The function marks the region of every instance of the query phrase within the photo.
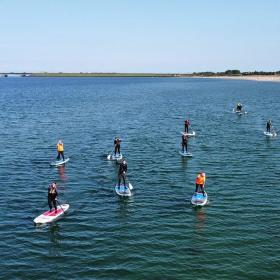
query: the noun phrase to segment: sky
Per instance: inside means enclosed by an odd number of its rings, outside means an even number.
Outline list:
[[[203,71],[224,71],[228,69],[238,69],[242,71],[262,70],[267,71],[280,71],[280,0],[140,0],[0,0],[0,72],[80,72],[181,73],[187,73]]]

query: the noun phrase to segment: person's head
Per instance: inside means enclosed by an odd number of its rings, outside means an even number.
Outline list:
[[[126,163],[127,165],[126,160],[123,160],[122,162],[125,166]]]
[[[60,140],[59,139],[58,144],[62,144],[62,140]]]

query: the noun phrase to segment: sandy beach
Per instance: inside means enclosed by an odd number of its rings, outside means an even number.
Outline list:
[[[204,77],[206,78],[210,78],[227,79],[246,80],[258,81],[263,82],[280,82],[280,75],[249,75],[247,76],[220,76]]]

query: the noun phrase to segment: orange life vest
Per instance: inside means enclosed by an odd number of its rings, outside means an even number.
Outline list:
[[[59,143],[58,142],[57,147],[58,152],[63,152],[64,150],[63,143]]]
[[[205,183],[205,176],[204,176],[200,174],[199,173],[196,179],[196,184],[200,185],[204,185]]]

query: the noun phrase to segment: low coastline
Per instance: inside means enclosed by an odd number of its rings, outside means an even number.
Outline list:
[[[243,76],[205,76],[196,76],[196,78],[203,78],[224,79],[241,80],[255,81],[266,82],[280,82],[280,75],[245,75]]]
[[[5,77],[61,77],[65,78],[70,77],[78,77],[82,78],[93,77],[98,77],[103,78],[110,77],[123,78],[128,77],[135,78],[139,77],[140,78],[193,78],[222,79],[241,80],[253,81],[268,82],[280,82],[280,74],[267,74],[261,75],[257,74],[237,75],[233,75],[215,74],[209,75],[202,73],[201,74],[197,73],[190,74],[178,73],[65,73],[61,72],[57,73],[45,72],[43,73],[4,73],[0,75],[0,76]]]

